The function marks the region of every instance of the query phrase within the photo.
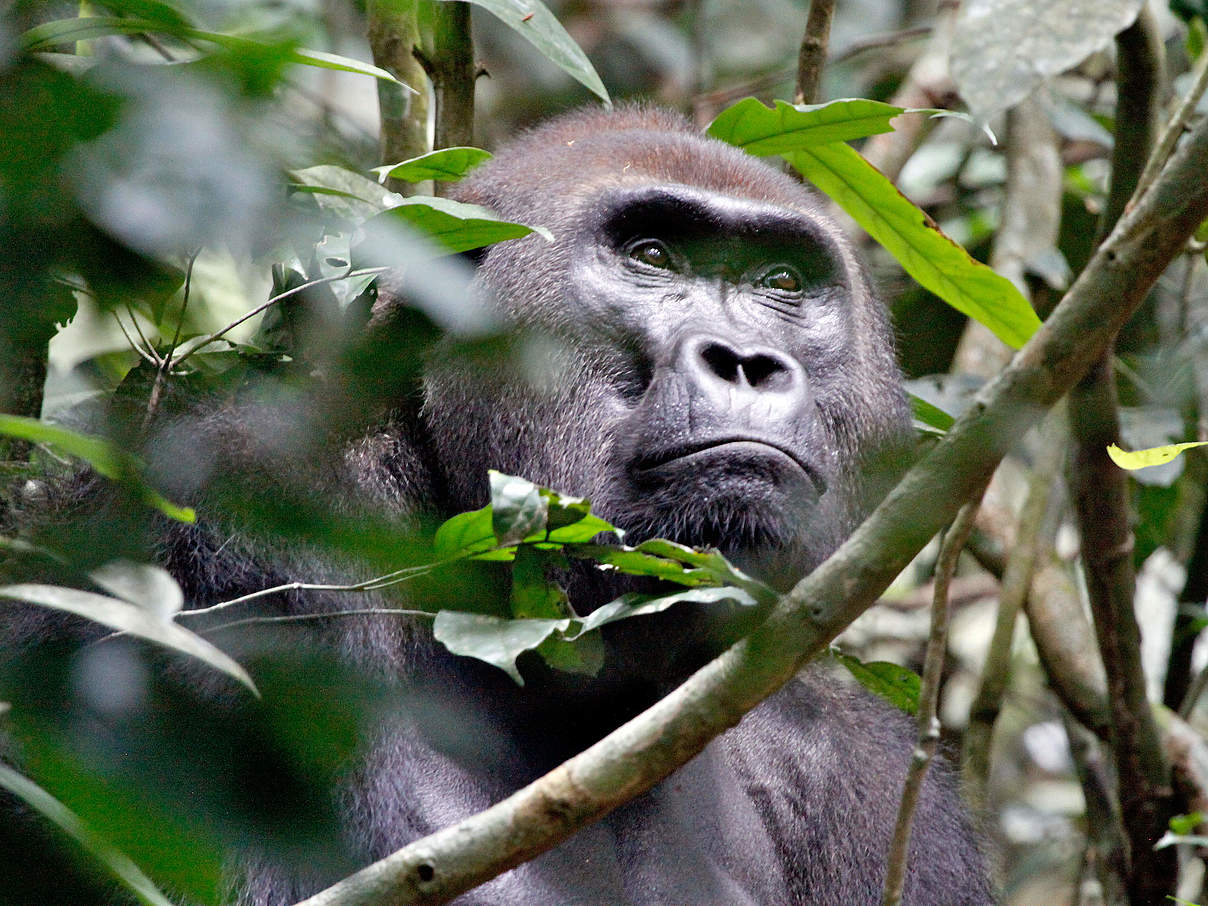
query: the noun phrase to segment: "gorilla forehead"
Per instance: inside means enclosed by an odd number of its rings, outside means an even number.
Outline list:
[[[610,188],[648,184],[685,184],[733,198],[744,198],[776,205],[826,220],[815,197],[798,182],[737,148],[701,135],[687,119],[670,111],[633,105],[609,112],[596,110],[577,111],[555,119],[525,134],[473,174],[458,191],[459,196],[487,205],[506,217],[550,219],[549,197],[593,198]],[[511,178],[519,164],[535,178],[525,192],[517,192]],[[554,215],[577,223],[582,216],[581,206]]]

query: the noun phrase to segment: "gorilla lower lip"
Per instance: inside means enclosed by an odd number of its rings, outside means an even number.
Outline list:
[[[695,460],[704,460],[721,456],[737,459],[754,456],[762,458],[784,460],[807,477],[819,495],[826,491],[826,482],[816,469],[801,461],[797,456],[781,445],[767,440],[748,438],[730,438],[674,448],[638,458],[634,468],[638,473],[649,472],[675,464],[690,464]]]

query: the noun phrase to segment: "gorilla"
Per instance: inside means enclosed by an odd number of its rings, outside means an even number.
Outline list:
[[[440,347],[424,361],[413,395],[305,472],[319,496],[344,495],[346,511],[380,510],[404,519],[441,518],[485,504],[489,468],[592,499],[594,511],[626,531],[628,541],[657,537],[716,548],[775,587],[786,589],[835,549],[876,497],[879,470],[907,444],[909,420],[886,318],[860,261],[808,189],[763,162],[700,134],[678,114],[642,107],[570,113],[524,134],[458,185],[454,198],[489,207],[505,219],[548,227],[552,242],[536,234],[490,247],[477,261],[476,289],[539,354],[472,363]],[[853,906],[878,902],[902,784],[913,746],[913,724],[887,704],[818,668],[811,667],[670,778],[553,850],[457,898],[459,906],[511,906],[719,904]],[[733,613],[683,607],[605,627],[605,666],[595,678],[558,673],[536,658],[522,660],[523,688],[492,666],[446,653],[418,626],[394,616],[317,621],[297,639],[329,650],[397,691],[339,780],[340,835],[354,862],[366,863],[497,802],[643,710],[744,631]],[[917,906],[982,906],[994,902],[975,827],[960,802],[951,768],[941,761],[931,767],[915,817],[904,902]],[[212,526],[172,528],[160,541],[164,561],[197,607],[292,580],[320,581],[325,574],[304,549],[275,549],[246,534]],[[251,494],[270,496],[284,472],[271,436],[292,431],[289,416],[264,407],[214,413],[158,435],[161,456],[177,457],[188,442],[204,468],[174,468],[197,486],[177,489],[203,502],[217,477],[238,473]],[[292,904],[340,876],[244,852],[234,899],[249,906]],[[636,587],[633,580],[574,565],[561,578],[580,613]],[[346,610],[349,598],[322,591],[293,591],[256,602],[264,614]],[[377,591],[366,606],[399,606],[398,596]]]

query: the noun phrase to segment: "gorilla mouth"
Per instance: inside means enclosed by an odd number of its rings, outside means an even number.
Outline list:
[[[786,461],[796,471],[803,473],[820,497],[827,489],[827,482],[817,469],[804,461],[794,452],[777,442],[759,438],[735,437],[689,443],[641,455],[634,463],[634,469],[638,474],[656,470],[674,464],[692,465],[694,460],[702,461],[722,457],[735,460],[753,457]]]

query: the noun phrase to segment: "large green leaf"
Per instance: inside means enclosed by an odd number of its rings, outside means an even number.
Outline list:
[[[552,242],[552,235],[543,227],[529,226],[502,220],[486,208],[433,196],[413,196],[404,199],[397,205],[371,219],[365,229],[372,229],[373,220],[398,220],[423,233],[453,253],[460,253],[505,240],[520,238],[535,232]]]
[[[835,201],[901,263],[903,267],[917,282],[953,307],[987,326],[997,336],[1014,349],[1023,345],[1041,324],[1032,307],[1012,283],[972,257],[961,246],[945,236],[928,216],[904,196],[856,151],[844,143],[830,143],[801,149],[783,155],[807,179]]]
[[[904,108],[868,99],[842,99],[816,105],[794,105],[782,100],[775,100],[771,109],[754,97],[741,100],[722,111],[707,129],[707,134],[759,156],[784,153],[820,143],[849,141],[892,131],[890,120],[906,112]]]
[[[0,786],[47,819],[72,838],[98,861],[114,876],[141,902],[150,906],[172,906],[171,902],[138,867],[135,863],[60,801],[29,779],[0,762]]]
[[[253,680],[238,663],[206,640],[175,623],[160,609],[166,605],[169,609],[181,592],[176,591],[173,600],[150,607],[144,602],[134,602],[75,588],[30,583],[0,586],[0,597],[60,610],[89,619],[115,630],[136,636],[194,657],[237,680],[259,696]]]
[[[14,415],[0,414],[0,433],[37,443],[47,443],[70,455],[83,459],[98,473],[108,478],[125,482],[135,487],[145,502],[178,521],[192,523],[196,518],[194,510],[171,503],[144,483],[140,476],[140,465],[134,457],[104,438],[79,433],[38,420]]]
[[[89,40],[110,35],[150,33],[166,34],[183,39],[208,42],[234,52],[264,49],[272,45],[245,37],[208,31],[161,19],[149,19],[133,17],[111,17],[96,16],[49,21],[33,28],[21,35],[21,46],[28,51],[50,49],[57,45]],[[367,75],[380,80],[403,84],[384,69],[350,58],[325,52],[301,48],[291,48],[286,53],[287,60],[297,64]]]
[[[571,624],[571,620],[533,619],[514,620],[458,611],[442,610],[435,616],[434,635],[451,653],[477,658],[502,669],[520,685],[524,685],[524,681],[515,664],[516,658],[525,651],[535,649],[557,632],[566,630]]]
[[[605,625],[624,619],[661,612],[678,603],[689,602],[704,604],[710,603],[729,602],[744,606],[753,606],[757,603],[753,597],[741,589],[733,587],[691,588],[685,591],[663,596],[632,594],[625,595],[597,609],[582,620],[580,634],[588,633]]]
[[[471,170],[490,159],[492,155],[483,149],[460,146],[436,150],[394,165],[379,166],[372,170],[383,182],[388,178],[398,179],[410,182],[418,182],[431,179],[446,182],[460,180]]]
[[[486,9],[527,39],[545,56],[607,103],[611,103],[608,92],[585,54],[552,13],[540,0],[469,0],[474,4]]]

